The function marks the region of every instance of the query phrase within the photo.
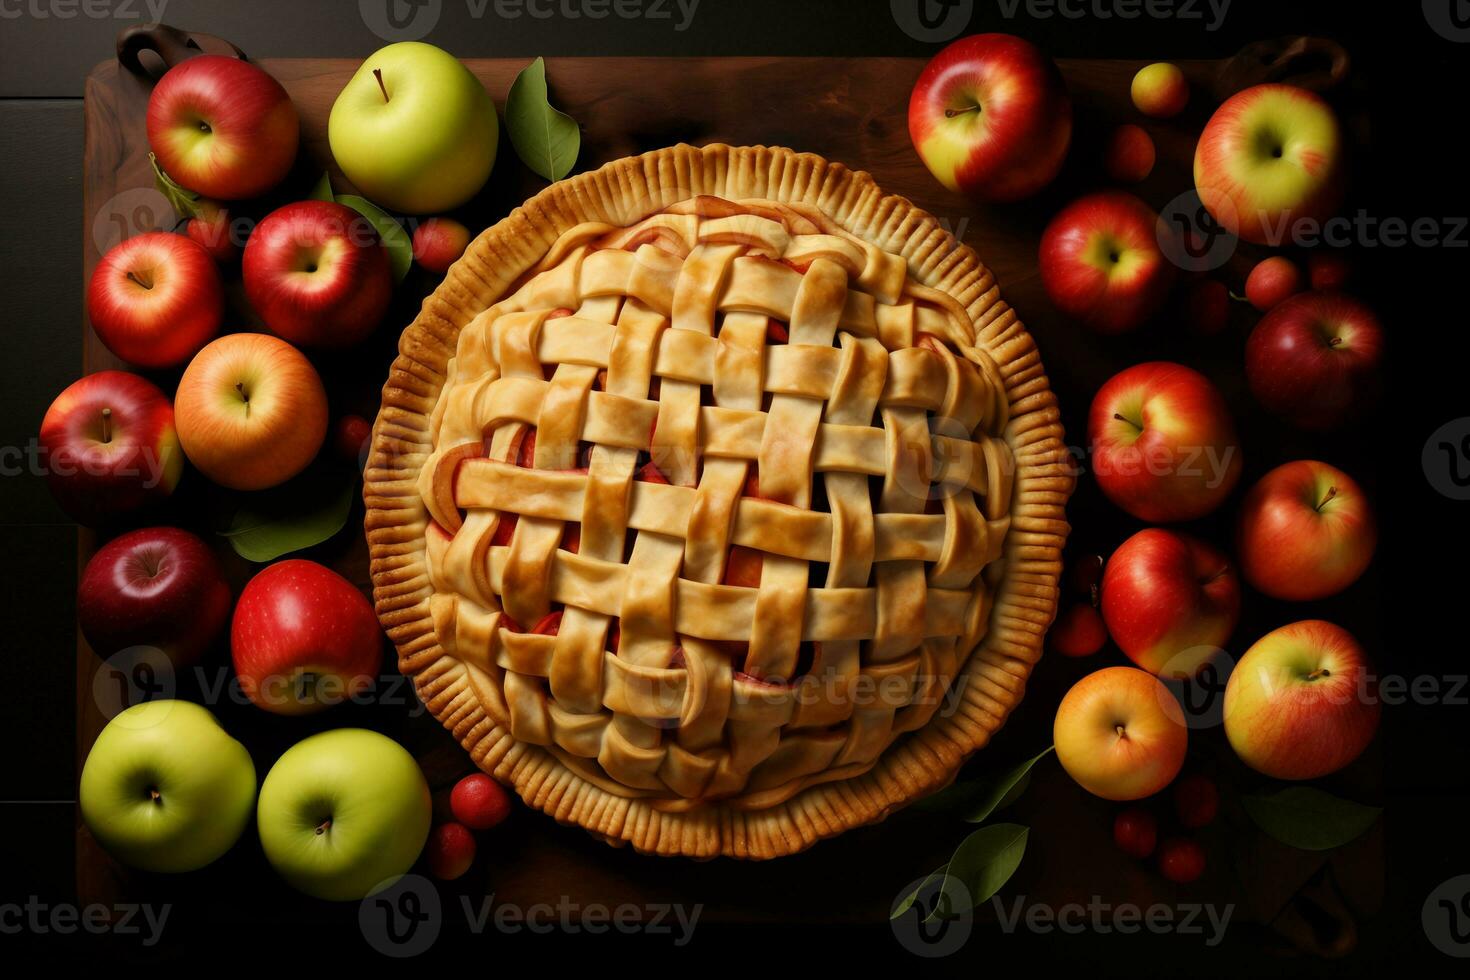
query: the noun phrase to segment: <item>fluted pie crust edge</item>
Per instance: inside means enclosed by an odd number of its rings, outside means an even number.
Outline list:
[[[868,174],[785,148],[680,145],[609,163],[598,170],[555,183],[476,238],[404,332],[385,387],[363,479],[376,611],[421,699],[485,771],[515,788],[526,802],[562,822],[579,825],[606,840],[652,854],[762,859],[795,853],[826,837],[872,821],[949,783],[965,759],[986,743],[1018,702],[1056,611],[1062,548],[1068,531],[1064,511],[1073,483],[1058,410],[1034,343],[975,252],[940,227],[937,220],[900,197],[882,193]],[[924,727],[897,742],[864,775],[814,785],[768,809],[746,810],[716,804],[678,811],[658,808],[653,801],[615,795],[581,778],[540,746],[518,742],[484,712],[467,667],[441,650],[429,612],[430,584],[425,554],[428,517],[416,482],[431,449],[430,420],[461,330],[544,256],[559,234],[586,220],[628,225],[676,202],[701,194],[805,203],[820,210],[847,231],[907,260],[912,279],[949,294],[964,306],[975,328],[975,346],[983,347],[1000,369],[1011,411],[1003,436],[1016,462],[1010,521],[988,633],[957,675],[950,692],[961,692]]]

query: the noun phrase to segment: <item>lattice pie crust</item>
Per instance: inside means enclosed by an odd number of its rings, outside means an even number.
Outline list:
[[[1033,344],[975,254],[902,199],[881,194],[867,175],[782,149],[681,146],[623,160],[549,188],[476,240],[403,335],[374,434],[365,485],[376,607],[423,699],[480,764],[550,815],[661,855],[775,857],[869,820],[944,784],[1015,706],[1054,612],[1069,479],[1055,405]]]

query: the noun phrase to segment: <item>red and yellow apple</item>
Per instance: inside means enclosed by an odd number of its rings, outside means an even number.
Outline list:
[[[242,276],[247,296],[270,330],[296,345],[339,349],[356,343],[368,336],[382,319],[391,298],[393,282],[389,256],[372,224],[357,212],[337,202],[310,200],[285,205],[263,219],[248,238],[242,260]]]
[[[1248,275],[1245,285],[1245,297],[1258,311],[1267,312],[1302,290],[1303,280],[1300,268],[1288,258],[1279,255],[1266,258],[1254,266]]]
[[[469,230],[461,223],[450,218],[437,217],[427,219],[414,230],[412,241],[413,257],[420,266],[431,272],[442,274],[465,252],[470,240]]]
[[[1316,432],[1335,428],[1373,401],[1383,349],[1383,332],[1377,316],[1360,301],[1341,293],[1308,292],[1293,296],[1270,311],[1253,330],[1246,345],[1245,369],[1250,389],[1262,406],[1304,429]]]
[[[72,384],[55,399],[44,416],[39,435],[48,485],[62,508],[79,523],[94,525],[162,501],[173,492],[183,471],[184,458],[175,426],[175,412],[166,395],[154,383],[129,372],[110,370],[89,375]]]
[[[1123,191],[1110,191],[1089,195],[1071,203],[1054,217],[1042,234],[1039,257],[1042,283],[1056,308],[1102,334],[1117,334],[1137,328],[1157,312],[1167,296],[1177,270],[1165,257],[1159,245],[1158,215],[1142,201]]]
[[[992,33],[960,38],[939,52],[923,69],[912,90],[908,111],[909,132],[916,152],[944,187],[987,201],[1015,201],[1032,195],[1050,183],[1062,166],[1072,135],[1072,105],[1059,70],[1045,54],[1024,39],[1004,34]]]
[[[277,714],[294,715],[313,713],[358,696],[371,685],[381,666],[381,631],[371,604],[355,586],[325,566],[303,559],[288,559],[266,567],[247,583],[236,606],[231,626],[231,655],[243,693],[260,708]]]
[[[1194,178],[1197,192],[1204,206],[1223,227],[1245,240],[1259,244],[1288,245],[1300,230],[1320,232],[1320,228],[1298,228],[1298,222],[1320,222],[1331,216],[1340,202],[1344,183],[1341,138],[1338,121],[1331,107],[1317,94],[1288,84],[1255,85],[1232,96],[1212,115],[1199,140],[1194,159]]]
[[[1096,478],[1109,500],[1142,521],[1174,522],[1197,519],[1219,507],[1238,481],[1243,460],[1233,420],[1218,390],[1201,373],[1172,362],[1147,362],[1124,370],[1105,383],[1093,400],[1089,415],[1088,433]]]
[[[1284,626],[1265,635],[1244,654],[1229,678],[1224,701],[1224,724],[1228,740],[1241,760],[1257,771],[1276,779],[1297,780],[1313,779],[1335,772],[1357,758],[1371,741],[1378,724],[1381,708],[1366,655],[1352,635],[1340,627],[1322,620],[1307,620]]]
[[[325,437],[328,423],[326,395],[317,372],[301,353],[281,339],[263,334],[241,333],[224,336],[207,345],[190,363],[180,381],[177,395],[178,437],[189,460],[212,481],[233,489],[254,490],[275,486],[300,472],[315,456]]]
[[[1165,118],[1175,116],[1187,106],[1190,93],[1187,79],[1179,67],[1171,63],[1159,62],[1144,67],[1135,74],[1130,86],[1130,95],[1135,106],[1146,115],[1157,118]]]
[[[160,79],[149,98],[146,124],[149,145],[165,172],[182,186],[212,199],[235,200],[260,196],[284,179],[294,162],[299,138],[298,116],[283,86],[259,67],[238,58],[202,54],[175,65]]]
[[[1148,528],[1133,535],[1118,548],[1108,561],[1101,588],[1101,611],[1108,633],[1131,660],[1151,673],[1172,678],[1192,677],[1224,647],[1239,619],[1241,597],[1238,576],[1226,555],[1196,538],[1160,528]]]
[[[1108,800],[1123,801],[1139,799],[1158,793],[1174,779],[1183,765],[1187,748],[1187,731],[1182,710],[1167,687],[1152,675],[1131,667],[1109,667],[1087,675],[1071,688],[1060,703],[1054,722],[1054,741],[1058,760],[1072,779],[1089,792]]]
[[[1358,483],[1339,469],[1318,461],[1300,460],[1274,468],[1248,491],[1241,506],[1238,524],[1237,548],[1244,577],[1253,587],[1274,598],[1292,600],[1320,599],[1340,592],[1359,578],[1371,562],[1377,541],[1376,523],[1371,509]]]
[[[218,270],[207,250],[186,236],[163,232],[150,232],[122,241],[103,256],[90,279],[87,294],[88,315],[95,331],[108,349],[124,360],[147,368],[167,368],[183,363],[219,333],[224,307],[223,288]]]

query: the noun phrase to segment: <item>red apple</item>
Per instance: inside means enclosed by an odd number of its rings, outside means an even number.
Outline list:
[[[393,283],[389,258],[373,226],[355,211],[335,202],[311,200],[286,205],[264,218],[247,240],[242,261],[242,276],[248,299],[273,332],[301,346],[340,348],[360,342],[374,330],[388,307]]]
[[[333,449],[340,460],[361,467],[365,461],[365,455],[371,436],[372,426],[367,420],[358,415],[350,414],[341,417],[333,428]]]
[[[218,265],[228,264],[238,259],[241,253],[240,243],[235,238],[236,231],[228,209],[212,201],[204,201],[199,204],[200,213],[186,221],[185,234],[203,248]]]
[[[1301,231],[1320,233],[1320,223],[1336,210],[1343,190],[1342,141],[1336,116],[1319,94],[1285,84],[1261,84],[1242,90],[1222,104],[1206,125],[1197,145],[1194,161],[1195,188],[1206,210],[1227,230],[1252,243],[1279,245],[1290,244]]]
[[[1149,797],[1169,784],[1179,772],[1186,756],[1188,735],[1179,704],[1164,684],[1152,675],[1130,667],[1111,667],[1092,673],[1073,686],[1059,704],[1054,723],[1054,741],[1058,760],[1068,774],[1085,790],[1106,799],[1124,801]]]
[[[1151,172],[1155,163],[1156,151],[1152,138],[1142,127],[1132,124],[1125,124],[1116,128],[1110,136],[1105,149],[1104,162],[1106,173],[1114,180],[1127,183],[1136,183],[1145,179]]]
[[[1258,311],[1267,312],[1302,290],[1302,273],[1298,266],[1285,256],[1272,256],[1256,264],[1248,275],[1245,285],[1245,293],[1248,300]]]
[[[234,489],[255,490],[277,485],[300,472],[315,456],[325,437],[328,423],[326,397],[320,378],[308,360],[286,342],[266,334],[238,333],[216,339],[197,354],[180,379],[177,396],[179,439],[190,461],[212,481]]]
[[[473,830],[488,830],[498,825],[508,817],[511,811],[511,798],[502,786],[489,776],[482,772],[463,777],[452,789],[450,799],[451,810],[456,820]]]
[[[1372,560],[1377,538],[1376,521],[1364,494],[1352,477],[1325,463],[1301,459],[1270,470],[1247,494],[1240,508],[1237,545],[1243,575],[1252,586],[1273,598],[1293,600],[1320,599],[1344,590],[1361,576]]]
[[[370,687],[381,664],[381,633],[373,608],[363,594],[346,579],[322,565],[307,560],[289,559],[269,566],[250,579],[239,597],[231,627],[231,648],[234,667],[244,694],[260,708],[279,714],[294,715],[312,713],[358,695]]]
[[[989,201],[1015,201],[1035,194],[1055,177],[1066,156],[1072,129],[1071,103],[1059,71],[1049,58],[1031,43],[1013,36],[995,33],[960,38],[941,50],[924,68],[914,86],[908,108],[909,131],[914,147],[932,174],[947,188]]]
[[[1308,292],[1291,297],[1266,315],[1252,332],[1246,346],[1246,375],[1251,391],[1263,406],[1305,430],[1320,431],[1335,428],[1373,399],[1383,347],[1383,332],[1377,317],[1362,302],[1340,293]]]
[[[1153,522],[1172,522],[1196,519],[1216,509],[1230,493],[1239,477],[1242,459],[1233,421],[1221,395],[1206,377],[1191,369],[1171,362],[1149,362],[1126,369],[1109,380],[1097,393],[1090,408],[1088,433],[1098,484],[1111,501],[1138,519]]]
[[[194,664],[224,628],[229,616],[232,593],[210,548],[196,535],[175,527],[152,527],[129,532],[107,543],[93,555],[82,574],[77,599],[78,624],[94,652],[104,659],[119,651],[136,646],[158,647],[177,668]]]
[[[110,249],[95,268],[87,292],[88,317],[102,342],[121,359],[148,368],[167,368],[184,362],[219,332],[224,310],[223,288],[218,270],[206,250],[188,237],[164,232],[151,232],[127,239]]]
[[[1054,305],[1061,311],[1102,334],[1117,334],[1137,328],[1156,312],[1166,298],[1176,270],[1165,258],[1158,243],[1157,215],[1138,198],[1120,191],[1092,194],[1071,203],[1052,219],[1042,235],[1039,260],[1043,284]]]
[[[1150,527],[1133,535],[1110,557],[1102,583],[1102,614],[1110,635],[1130,659],[1153,674],[1177,678],[1192,676],[1225,645],[1240,616],[1240,589],[1237,575],[1227,556],[1195,538],[1164,529]]]
[[[1182,303],[1184,321],[1194,333],[1204,336],[1210,336],[1220,333],[1229,325],[1230,299],[1228,288],[1217,280],[1200,278],[1190,281],[1183,292]]]
[[[422,267],[431,272],[442,274],[464,253],[470,241],[469,230],[461,223],[450,218],[434,217],[426,220],[415,229],[412,238],[412,250],[415,261]]]
[[[1160,873],[1168,880],[1180,884],[1186,884],[1197,880],[1204,872],[1206,863],[1204,850],[1196,840],[1185,838],[1171,838],[1163,842],[1159,848],[1158,860]]]
[[[1082,657],[1094,655],[1105,645],[1108,636],[1102,619],[1096,608],[1090,604],[1078,602],[1071,605],[1057,618],[1048,635],[1054,650],[1068,657]]]
[[[1381,709],[1371,669],[1364,652],[1352,635],[1332,623],[1309,619],[1282,627],[1264,636],[1244,654],[1229,678],[1224,701],[1224,724],[1228,740],[1240,758],[1253,769],[1276,779],[1311,780],[1335,772],[1360,755],[1375,734]]]
[[[230,56],[200,55],[180,63],[164,74],[149,97],[146,126],[149,144],[164,171],[180,184],[207,197],[231,200],[256,197],[271,189],[285,177],[295,158],[299,136],[298,116],[283,86],[254,64]]]
[[[184,457],[176,431],[174,410],[166,395],[154,384],[137,375],[111,369],[86,376],[65,389],[47,409],[39,434],[49,488],[65,511],[80,523],[92,525],[164,500],[174,491],[183,470]]]
[[[1130,87],[1130,95],[1135,106],[1146,115],[1157,118],[1174,117],[1186,107],[1190,94],[1188,82],[1181,69],[1172,63],[1160,62],[1145,66],[1135,74]]]
[[[457,879],[467,872],[473,863],[476,851],[476,841],[469,829],[461,823],[449,822],[434,827],[425,846],[425,855],[431,875],[437,879],[447,881]]]
[[[1120,811],[1115,818],[1113,832],[1115,844],[1121,851],[1129,856],[1140,860],[1149,857],[1154,851],[1157,841],[1157,822],[1152,813],[1140,806],[1133,806]]]
[[[1313,252],[1308,255],[1307,264],[1309,281],[1312,289],[1326,291],[1344,289],[1351,277],[1351,263],[1343,254],[1336,252]]]

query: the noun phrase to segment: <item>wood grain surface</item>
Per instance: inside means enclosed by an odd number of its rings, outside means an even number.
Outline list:
[[[1112,373],[1142,359],[1178,359],[1206,369],[1240,413],[1245,440],[1276,438],[1248,405],[1238,358],[1246,321],[1240,311],[1229,335],[1201,342],[1175,319],[1128,338],[1103,342],[1053,312],[1041,289],[1034,256],[1044,220],[1073,195],[1105,185],[1100,150],[1106,133],[1122,121],[1144,123],[1158,145],[1159,164],[1136,192],[1157,208],[1187,189],[1194,141],[1210,109],[1217,62],[1182,62],[1196,96],[1182,117],[1164,122],[1145,121],[1129,104],[1128,81],[1143,61],[1073,60],[1059,62],[1076,106],[1074,145],[1062,177],[1035,201],[1003,208],[980,207],[939,187],[914,153],[907,134],[906,101],[922,60],[882,58],[556,58],[547,63],[553,103],[577,119],[584,132],[578,170],[677,141],[782,144],[870,171],[883,189],[912,198],[978,251],[1038,341],[1073,444],[1082,443],[1082,421],[1093,391]],[[518,810],[506,826],[481,838],[483,857],[470,876],[440,890],[475,902],[493,892],[497,903],[704,904],[706,919],[742,922],[882,922],[899,888],[943,862],[967,829],[910,811],[819,845],[804,854],[761,865],[645,858],[612,848],[535,813]],[[94,70],[86,84],[85,269],[89,276],[103,251],[122,236],[174,223],[150,175],[143,118],[150,84],[108,62]],[[77,879],[82,901],[173,901],[180,916],[205,925],[232,918],[354,920],[357,911],[302,899],[273,878],[252,829],[225,859],[201,873],[172,878],[130,873],[108,858],[78,823]],[[1078,809],[1082,794],[1051,766],[1021,810],[1034,825],[1032,855],[1017,882],[1036,899],[1105,893],[1119,900],[1147,901],[1170,891],[1164,882],[1108,850],[1110,809]],[[442,816],[449,786],[471,768],[464,753],[402,686],[375,703],[340,706],[309,720],[276,718],[228,696],[210,705],[253,753],[260,778],[283,749],[311,732],[347,724],[378,728],[401,740],[421,760]],[[270,199],[250,206],[255,217],[307,193],[325,167],[339,192],[350,189],[331,161],[326,139],[327,113],[358,62],[304,59],[261,62],[288,89],[301,115],[303,142],[295,172]],[[398,335],[436,280],[415,267],[378,334],[358,351],[314,358],[327,384],[333,411],[373,416]],[[1302,884],[1323,873],[1324,858],[1252,840],[1274,872],[1265,892],[1242,880],[1222,854],[1196,892],[1235,901],[1254,894],[1247,907],[1258,922],[1274,918]],[[1047,745],[1055,700],[1087,667],[1043,663],[1026,701],[985,755],[1010,762]],[[487,189],[458,215],[475,231],[492,223],[545,184],[517,160],[502,129],[499,157]],[[1082,547],[1109,550],[1135,528],[1085,487],[1071,509]],[[103,665],[79,640],[76,689],[78,768],[106,719],[93,684]],[[189,472],[166,519],[210,535],[229,499]],[[342,535],[307,553],[370,589],[360,504]],[[1356,908],[1372,907],[1383,888],[1377,831],[1346,850]],[[523,60],[468,60],[499,106]],[[179,696],[199,697],[230,673],[222,648],[207,661],[204,678],[178,678]],[[1378,763],[1376,752],[1348,773],[1345,795],[1372,796]],[[1374,604],[1346,603],[1337,618],[1363,636],[1377,630]],[[231,329],[259,323],[243,302],[236,269],[227,275]],[[1230,787],[1238,777],[1225,753],[1199,748],[1195,762]],[[85,323],[85,372],[121,366]],[[1248,456],[1247,481],[1291,451],[1290,443]],[[1222,273],[1236,291],[1255,254],[1242,248]],[[221,554],[237,590],[254,569],[222,545]],[[1201,529],[1221,542],[1229,537],[1223,519]],[[1249,614],[1241,635],[1258,636],[1283,618],[1257,629]],[[156,377],[168,389],[176,372]],[[84,535],[81,560],[95,543]],[[385,674],[394,674],[385,642]]]

